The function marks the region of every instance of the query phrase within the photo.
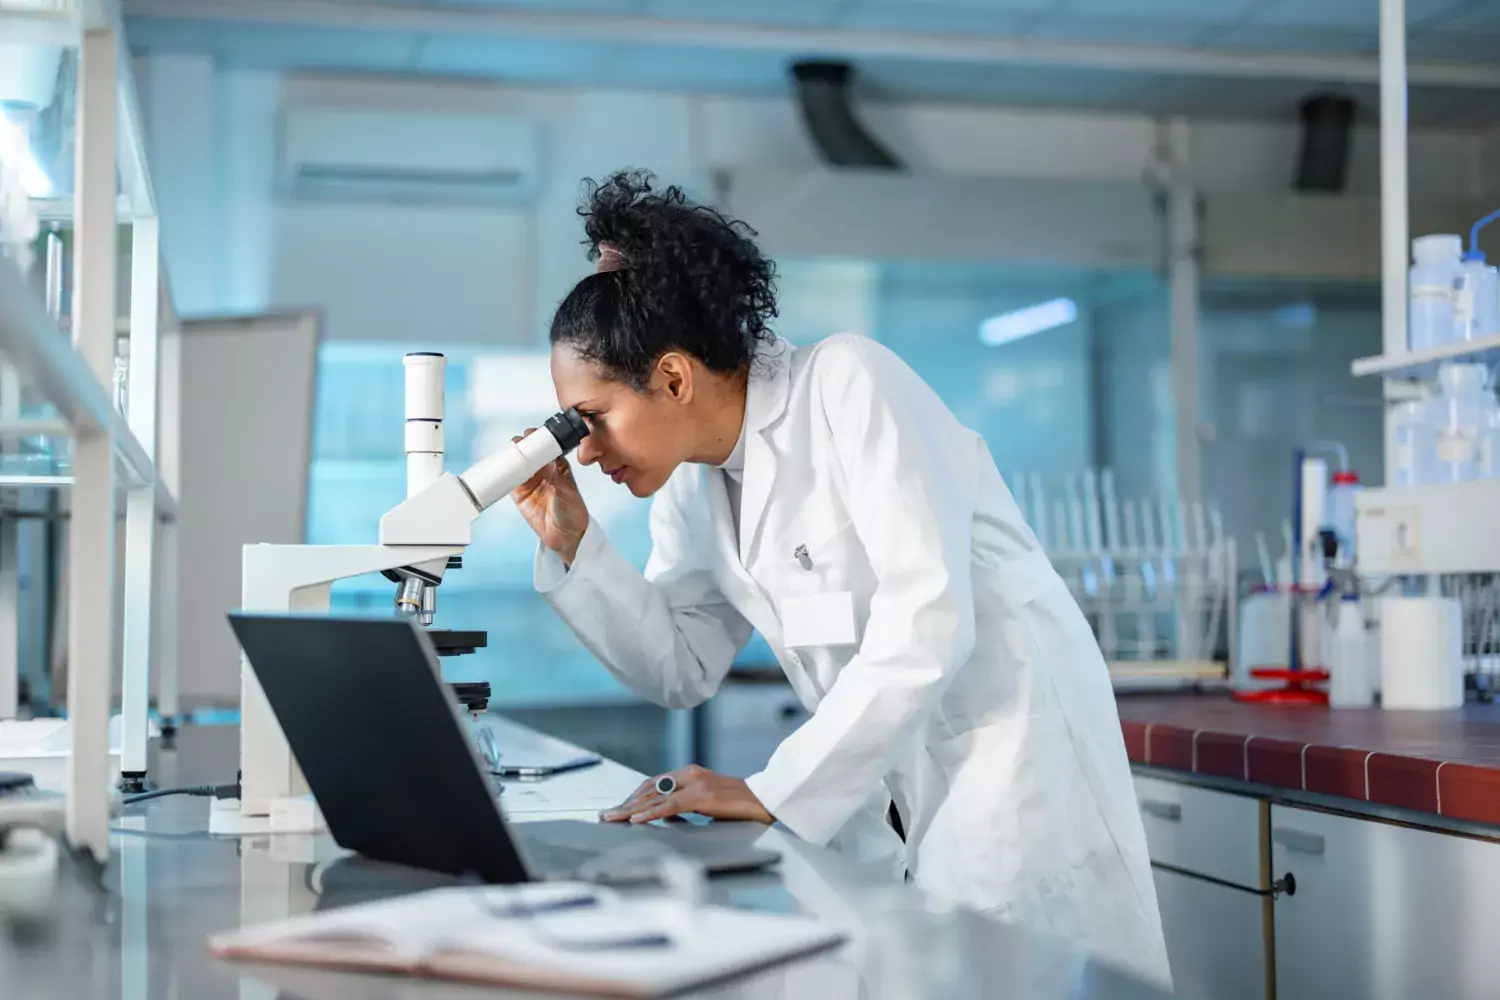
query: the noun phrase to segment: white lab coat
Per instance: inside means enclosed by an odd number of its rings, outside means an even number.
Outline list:
[[[842,334],[801,350],[777,342],[767,370],[751,377],[747,401],[741,521],[737,545],[722,472],[696,463],[681,466],[652,503],[652,554],[643,575],[623,559],[591,522],[570,570],[550,550],[538,549],[536,586],[603,665],[633,689],[666,707],[691,707],[713,695],[754,626],[766,639],[811,718],[783,742],[749,786],[778,821],[804,839],[874,859],[901,849],[883,814],[894,800],[906,830],[905,863],[918,885],[939,896],[1056,933],[1162,983],[1170,980],[1151,870],[1110,680],[1088,624],[1024,521],[980,436],[960,425],[931,389],[889,350],[867,339]],[[778,601],[807,590],[853,592],[858,644],[790,649],[783,644]],[[813,568],[793,556],[805,545]]]

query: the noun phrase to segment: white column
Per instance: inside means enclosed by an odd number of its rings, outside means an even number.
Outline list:
[[[69,534],[68,707],[72,745],[69,766],[66,831],[71,846],[102,861],[108,858],[108,726],[112,697],[115,608],[113,596],[115,545],[115,465],[111,435],[107,428],[80,428],[75,436],[73,493]],[[86,31],[80,53],[76,135],[75,196],[75,259],[73,323],[75,344],[106,392],[111,379],[115,346],[116,280],[117,117],[118,113],[117,38],[112,29]]]
[[[16,718],[19,711],[20,568],[19,549],[19,521],[17,517],[0,515],[0,720]]]
[[[1166,149],[1169,159],[1166,217],[1170,313],[1170,351],[1175,428],[1178,495],[1189,504],[1202,498],[1199,395],[1200,391],[1198,340],[1200,276],[1198,210],[1198,195],[1191,173],[1189,126],[1185,119],[1175,118],[1167,124]]]
[[[159,541],[156,596],[158,710],[167,725],[175,726],[180,720],[180,665],[179,661],[180,621],[178,528],[175,520],[160,524],[157,534]],[[158,367],[158,418],[157,448],[154,456],[157,475],[181,504],[179,459],[180,455],[180,376],[181,332],[173,326],[164,331],[159,342]]]
[[[19,554],[19,522],[17,517],[0,515],[0,720],[16,718],[19,710],[20,565]],[[8,427],[19,420],[21,388],[17,375],[9,365],[0,363],[0,425]]]
[[[156,510],[153,483],[133,487],[127,500],[123,617],[122,727],[122,786],[133,788],[146,777],[149,736],[149,711]],[[154,217],[135,219],[132,226],[132,269],[127,418],[132,432],[149,456],[155,459],[159,312],[159,265],[158,220]]]
[[[1407,276],[1409,255],[1406,56],[1406,25],[1404,0],[1381,0],[1379,44],[1380,96],[1380,157],[1382,276],[1382,349],[1387,356],[1407,351]]]

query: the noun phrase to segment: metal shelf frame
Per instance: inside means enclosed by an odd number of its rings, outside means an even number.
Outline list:
[[[72,475],[5,476],[4,487],[37,486],[69,490],[67,590],[68,710],[71,737],[65,831],[71,848],[107,860],[113,790],[109,788],[108,730],[116,668],[122,670],[123,772],[145,774],[147,757],[150,672],[154,662],[161,672],[160,711],[176,716],[175,626],[177,579],[174,537],[177,508],[174,454],[158,453],[159,417],[174,414],[179,390],[158,360],[161,335],[179,329],[160,253],[157,208],[145,150],[145,130],[125,39],[119,0],[70,0],[47,10],[8,8],[0,1],[0,35],[23,44],[54,45],[78,50],[74,189],[68,197],[33,204],[40,216],[72,224],[74,242],[71,334],[62,328],[14,262],[0,258],[0,351],[8,392],[0,392],[0,439],[34,433],[72,438]],[[0,516],[0,720],[16,715],[16,536],[18,516]],[[117,234],[122,223],[131,227],[128,404],[121,414],[110,394],[117,338]],[[55,408],[57,419],[24,420],[17,411],[20,385]],[[116,586],[116,532],[123,513],[124,585]],[[151,650],[153,618],[158,619],[164,650]],[[115,629],[121,629],[120,658],[115,656]],[[160,435],[164,448],[174,448],[172,435]]]

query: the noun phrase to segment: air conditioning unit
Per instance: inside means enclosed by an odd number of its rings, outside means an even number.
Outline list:
[[[528,119],[481,114],[403,110],[376,110],[331,106],[291,106],[282,108],[277,182],[280,192],[294,199],[456,204],[519,204],[535,199],[539,183],[539,138],[536,124]]]

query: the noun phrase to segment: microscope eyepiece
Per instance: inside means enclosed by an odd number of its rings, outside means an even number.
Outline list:
[[[588,425],[575,408],[570,408],[547,419],[544,426],[557,442],[565,456],[578,446],[582,439],[589,435]]]

